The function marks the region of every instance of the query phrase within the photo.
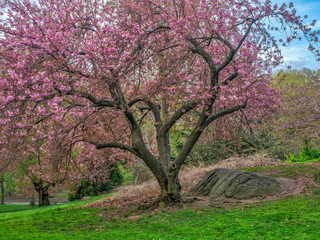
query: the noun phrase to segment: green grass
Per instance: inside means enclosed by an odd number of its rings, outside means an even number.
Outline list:
[[[112,219],[106,222],[102,213],[106,214],[114,209],[106,210],[79,208],[80,202],[58,205],[20,212],[0,214],[0,239],[273,239],[320,239],[320,197],[316,195],[310,196],[305,195],[297,197],[287,197],[280,200],[242,206],[235,206],[228,210],[221,207],[208,207],[196,210],[192,209],[185,209],[172,213],[158,213],[151,217],[146,214],[137,220]]]
[[[67,197],[68,195],[66,192],[65,194],[60,194],[54,195],[51,197]]]
[[[169,239],[241,239],[245,240],[256,239],[281,239],[299,240],[303,239],[310,240],[320,239],[320,188],[316,188],[311,195],[290,196],[277,200],[269,201],[248,205],[233,204],[226,209],[221,205],[216,205],[199,209],[184,209],[171,213],[157,213],[152,217],[147,214],[142,215],[138,220],[132,220],[116,218],[106,221],[108,215],[115,211],[114,206],[107,209],[88,209],[79,207],[84,203],[91,202],[102,196],[85,201],[80,201],[23,211],[0,214],[0,239],[9,240],[21,239],[25,240],[48,239],[77,239],[108,239],[112,240],[117,239],[150,239]],[[255,172],[263,171],[275,174],[294,177],[297,175],[314,174],[318,171],[311,166],[305,167],[293,165],[289,167],[285,166],[246,169]]]
[[[315,166],[309,165],[304,165],[300,163],[301,164],[295,164],[280,166],[273,166],[255,167],[244,169],[244,171],[262,173],[262,174],[271,176],[276,177],[283,177],[294,178],[297,176],[302,176],[306,177],[320,174],[320,170]]]
[[[5,204],[7,205],[0,205],[0,213],[9,212],[21,211],[34,209],[39,207],[35,206],[23,205],[19,205],[9,204],[11,205]]]

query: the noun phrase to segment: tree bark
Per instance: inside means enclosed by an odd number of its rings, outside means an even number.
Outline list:
[[[168,168],[170,164],[171,156],[170,151],[171,153],[170,146],[170,142],[169,133],[167,133],[166,136],[166,140],[165,140],[167,148],[166,149],[166,168]]]
[[[171,203],[171,202],[175,203],[179,203],[181,200],[181,196],[180,194],[181,190],[181,186],[178,177],[178,171],[176,171],[176,167],[174,163],[172,164],[171,164],[169,168],[168,179],[168,185],[167,198],[167,202]]]
[[[48,187],[43,187],[41,193],[42,193],[41,197],[42,201],[42,205],[40,205],[40,201],[39,203],[39,206],[45,206],[49,206],[50,204],[49,198]]]
[[[33,181],[34,186],[38,194],[38,196],[39,204],[38,202],[39,207],[44,206],[48,206],[50,205],[48,189],[49,187],[49,185],[42,182],[44,181],[40,180],[37,180],[39,181]]]
[[[30,199],[30,204],[28,205],[32,206],[35,206],[35,197],[33,194]]]
[[[2,204],[3,206],[4,202],[4,194],[5,196],[4,187],[4,182],[3,175],[0,179],[0,183],[1,193],[1,203],[0,204]]]
[[[166,204],[171,204],[180,203],[181,201],[181,196],[180,194],[181,190],[181,186],[178,177],[178,172],[179,172],[174,163],[171,163],[168,169],[168,173],[167,177],[164,182],[159,182],[161,190],[161,193],[157,200],[158,203],[163,202]]]

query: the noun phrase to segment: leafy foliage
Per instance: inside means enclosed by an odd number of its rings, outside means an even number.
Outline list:
[[[9,196],[14,194],[16,191],[16,186],[17,184],[13,173],[8,173],[4,174],[2,178],[4,182],[4,195],[9,195]],[[0,194],[1,196],[1,191]]]
[[[242,138],[241,146],[242,152],[248,154],[252,154],[258,152],[264,152],[273,157],[278,159],[285,160],[285,154],[288,154],[289,150],[287,149],[285,145],[278,137],[273,134],[273,128],[272,124],[268,123],[261,123],[258,127],[249,134],[245,132],[245,133],[241,134],[241,140]]]
[[[313,146],[319,146],[320,142],[319,135],[320,137],[320,70],[315,70],[304,69],[300,70],[292,70],[284,72],[280,72],[274,79],[273,84],[282,92],[283,98],[283,104],[281,109],[279,109],[277,121],[274,122],[274,134],[284,142],[285,142],[288,148],[293,152],[297,152],[297,150],[302,148],[306,144],[310,144]]]
[[[221,140],[218,140],[211,143],[203,144],[200,142],[196,145],[187,158],[184,164],[188,165],[192,165],[196,166],[200,164],[207,164],[207,165],[216,163],[220,161],[233,155],[234,155],[233,149],[235,149],[235,143],[225,141]]]
[[[234,138],[230,139],[223,139],[223,137],[216,138],[210,140],[207,133],[205,133],[203,138],[197,143],[186,160],[185,164],[188,165],[210,164],[214,164],[222,160],[232,156],[246,156],[251,154],[260,153],[265,153],[273,157],[278,159],[285,160],[285,154],[288,154],[288,151],[283,143],[275,136],[272,133],[269,126],[267,128],[265,124],[262,124],[257,126],[254,130],[248,131],[245,127],[237,132],[233,133]]]
[[[80,186],[78,186],[76,191],[75,193],[69,192],[67,197],[68,201],[72,201],[81,199],[85,196],[96,196],[102,193],[106,193],[113,189],[116,185],[117,186],[122,183],[123,179],[123,177],[120,172],[119,169],[116,164],[114,164],[109,171],[109,177],[108,181],[105,182],[97,179],[95,182],[88,180],[83,179],[81,182]]]
[[[285,155],[287,159],[287,161],[285,162],[291,163],[295,163],[314,162],[320,162],[320,150],[312,148],[309,146],[305,146],[299,154],[300,155],[296,157],[295,154],[293,154]]]

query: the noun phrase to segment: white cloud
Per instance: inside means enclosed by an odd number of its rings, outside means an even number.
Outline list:
[[[281,47],[282,54],[284,58],[284,60],[286,64],[291,66],[296,69],[307,68],[313,69],[317,69],[320,68],[320,63],[315,61],[315,57],[308,49],[308,45],[306,44],[296,44],[291,46],[285,47]]]

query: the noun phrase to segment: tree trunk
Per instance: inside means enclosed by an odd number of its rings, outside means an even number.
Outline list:
[[[174,182],[176,183],[172,182],[173,183],[168,184],[167,188],[161,188],[161,195],[158,197],[157,202],[163,202],[167,204],[171,204],[180,203],[181,201],[181,197],[180,193],[181,189],[181,185],[180,185],[179,181]]]
[[[181,196],[180,194],[181,190],[181,186],[179,182],[178,176],[178,172],[176,170],[173,166],[170,166],[169,169],[167,182],[164,184],[160,184],[161,188],[161,193],[158,199],[156,200],[159,202],[163,202],[166,204],[173,204],[180,203],[181,201]]]
[[[44,186],[44,184],[42,180],[38,180],[40,181],[33,181],[34,186],[38,194],[39,204],[38,202],[39,207],[44,206],[48,206],[50,205],[49,196],[48,190],[49,186]]]
[[[170,142],[169,133],[167,133],[166,136],[166,140],[165,140],[167,148],[166,149],[166,168],[168,168],[170,164],[171,156],[170,151],[171,153],[170,146]]]
[[[28,205],[32,206],[35,206],[35,197],[33,194],[30,199],[30,204]]]
[[[41,191],[41,198],[42,202],[41,205],[40,204],[40,200],[39,202],[39,206],[45,206],[49,206],[50,204],[49,198],[48,187],[43,187]]]
[[[4,202],[4,194],[5,196],[4,187],[4,180],[2,176],[0,179],[1,196],[1,203],[0,204],[2,204],[3,206]]]

